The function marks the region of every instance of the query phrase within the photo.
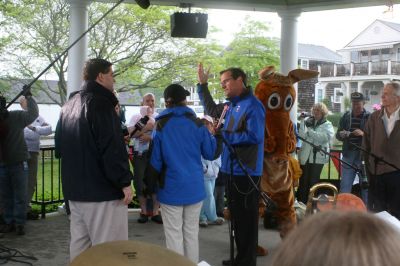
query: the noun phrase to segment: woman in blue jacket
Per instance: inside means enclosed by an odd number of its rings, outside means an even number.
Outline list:
[[[178,84],[172,84],[165,89],[164,94],[167,109],[162,112],[156,119],[156,130],[153,140],[153,147],[150,165],[150,170],[147,175],[161,175],[162,179],[157,196],[160,203],[167,248],[185,256],[197,264],[199,259],[198,236],[200,211],[205,194],[203,174],[202,157],[208,160],[213,160],[219,156],[216,139],[208,130],[191,109],[186,106],[186,97],[190,93]]]

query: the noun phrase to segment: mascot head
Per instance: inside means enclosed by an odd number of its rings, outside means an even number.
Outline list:
[[[290,119],[289,113],[296,99],[296,93],[293,85],[299,81],[309,79],[317,76],[318,72],[309,70],[297,69],[290,71],[288,75],[286,76],[276,72],[274,66],[269,66],[260,71],[259,74],[260,80],[255,89],[255,95],[263,104],[266,109],[265,151],[273,156],[273,157],[286,158],[288,154],[294,151],[295,147],[295,138],[292,123]]]

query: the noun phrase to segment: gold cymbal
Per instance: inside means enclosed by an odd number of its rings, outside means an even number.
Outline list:
[[[131,265],[150,266],[195,266],[196,264],[189,260],[189,259],[163,247],[143,242],[127,240],[129,241],[118,241],[103,243],[92,247],[88,249],[75,258],[70,266],[133,266]]]

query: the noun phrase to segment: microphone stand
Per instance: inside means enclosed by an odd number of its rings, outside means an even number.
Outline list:
[[[23,86],[23,88],[21,92],[16,96],[7,104],[6,109],[8,109],[20,96],[25,95],[26,92],[28,92],[32,85],[56,63],[59,59],[63,56],[77,43],[89,32],[98,24],[110,13],[125,0],[120,0],[110,9],[105,13],[91,26],[84,32],[72,43],[60,54],[36,77],[28,84]]]
[[[390,166],[399,171],[400,171],[400,169],[395,165],[385,160],[382,156],[378,156],[372,152],[368,151],[365,149],[353,143],[349,142],[350,144],[361,151],[368,156],[374,158],[374,175],[376,175],[377,169],[376,170],[377,165],[379,162],[383,162],[385,164]]]
[[[234,218],[232,204],[233,174],[233,162],[235,159],[241,169],[247,177],[250,183],[255,190],[260,195],[264,202],[267,208],[276,209],[277,205],[265,192],[261,191],[248,172],[246,168],[237,153],[234,147],[222,136],[222,140],[228,149],[230,154],[230,173],[228,181],[228,196],[227,194],[228,207],[230,211],[229,233],[230,237],[230,257],[231,265],[233,265],[234,259],[234,243],[235,235]]]
[[[355,170],[357,174],[362,175],[362,170],[359,168],[341,159],[335,155],[325,150],[320,146],[316,145],[313,143],[298,135],[297,136],[298,138],[304,142],[312,146],[315,151],[317,152],[321,152],[327,155],[331,158],[334,158],[338,160],[339,162],[348,166],[354,170]]]

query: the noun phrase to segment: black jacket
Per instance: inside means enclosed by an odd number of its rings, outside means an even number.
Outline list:
[[[347,111],[341,118],[339,124],[336,134],[336,137],[338,140],[343,142],[342,151],[345,152],[349,151],[352,148],[349,142],[348,138],[342,138],[339,133],[343,130],[349,131],[351,127],[351,121],[352,115],[351,111]],[[370,115],[370,112],[369,112],[364,109],[363,114],[361,119],[360,128],[362,130],[364,130],[367,121]]]
[[[97,202],[114,200],[123,198],[122,188],[130,185],[132,178],[128,161],[128,156],[121,130],[119,118],[114,108],[118,101],[113,93],[94,81],[89,81],[84,84],[81,90],[68,101],[62,108],[57,135],[58,148],[62,159],[62,182],[65,199],[76,201]]]

